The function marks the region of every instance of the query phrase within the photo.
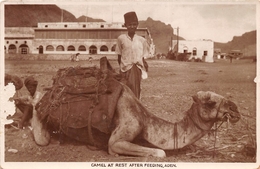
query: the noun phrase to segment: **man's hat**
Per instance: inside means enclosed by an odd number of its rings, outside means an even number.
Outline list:
[[[138,22],[138,20],[137,16],[135,12],[129,12],[125,14],[124,13],[124,17],[125,23]]]

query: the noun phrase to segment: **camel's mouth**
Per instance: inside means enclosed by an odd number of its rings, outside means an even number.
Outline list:
[[[235,103],[231,101],[227,100],[229,101],[224,102],[224,109],[225,109],[224,113],[223,120],[228,122],[235,123],[239,121],[241,117],[241,116]]]
[[[240,112],[225,112],[223,118],[224,121],[228,121],[232,123],[235,123],[239,121],[241,117],[239,113]]]

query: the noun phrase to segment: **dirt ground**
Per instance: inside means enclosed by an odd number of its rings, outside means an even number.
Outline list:
[[[178,121],[183,118],[183,112],[189,109],[192,103],[192,95],[201,90],[205,91],[210,90],[230,99],[237,104],[242,115],[242,119],[237,123],[233,125],[224,123],[218,130],[216,140],[213,134],[207,135],[195,143],[180,150],[167,152],[167,158],[141,157],[122,156],[116,157],[108,154],[107,151],[99,150],[93,150],[84,144],[68,139],[67,138],[63,144],[59,144],[58,140],[53,138],[48,146],[42,147],[36,145],[33,139],[30,128],[20,130],[13,127],[5,127],[4,161],[7,162],[204,162],[208,163],[215,162],[227,162],[256,163],[256,157],[255,147],[256,141],[256,83],[253,82],[256,75],[256,64],[249,60],[235,60],[232,64],[227,60],[218,60],[214,63],[181,62],[169,60],[147,60],[149,65],[149,75],[148,79],[142,81],[141,101],[151,112],[160,117],[173,122]],[[5,69],[6,73],[17,75],[23,79],[30,75],[34,75],[39,82],[39,90],[43,92],[43,88],[52,86],[52,77],[59,68],[71,66],[84,66],[99,65],[98,60],[91,63],[87,61],[74,62],[66,61],[13,61],[7,60],[5,63]],[[113,67],[118,71],[118,66],[116,61],[110,61]],[[22,87],[20,94],[25,93],[25,87]],[[217,145],[214,151],[214,141]],[[19,119],[19,110],[16,115]]]

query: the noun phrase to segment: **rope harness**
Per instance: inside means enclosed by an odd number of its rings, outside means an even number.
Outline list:
[[[88,118],[87,121],[87,128],[89,140],[93,145],[97,147],[102,147],[95,140],[92,133],[92,116],[95,108],[99,103],[99,96],[105,93],[108,88],[105,83],[106,77],[107,79],[107,74],[98,70],[98,69],[94,67],[89,67],[92,69],[86,69],[86,71],[80,72],[82,74],[77,74],[76,70],[81,68],[73,68],[70,67],[59,71],[53,79],[53,87],[48,89],[49,94],[42,101],[38,106],[41,114],[47,114],[53,111],[58,111],[55,113],[59,113],[58,121],[59,123],[59,127],[58,131],[62,134],[65,126],[66,127],[66,123],[69,115],[71,110],[71,103],[76,102],[86,102],[88,105],[90,100],[92,102],[87,111]],[[89,77],[94,77],[96,80],[92,94],[84,93],[75,93],[67,95],[67,89],[71,89],[73,87],[77,89],[79,86],[79,82],[76,82],[73,80],[66,81],[66,79],[73,79],[75,75],[77,80],[86,79]],[[41,104],[47,103],[47,106],[41,105]],[[68,106],[64,108],[63,104]],[[74,81],[72,85],[70,81]],[[64,110],[66,112],[64,115]],[[47,123],[49,119],[48,117]],[[74,70],[75,69],[75,73]]]
[[[214,146],[213,159],[215,156],[215,150],[217,130],[219,129],[224,122],[223,120],[222,122],[218,127],[216,123],[217,119],[218,116],[220,111],[220,107],[221,107],[224,101],[223,100],[225,99],[222,99],[217,109],[217,111],[214,121],[215,129],[205,129],[200,126],[193,118],[189,112],[186,114],[189,116],[187,116],[192,122],[196,127],[197,128],[202,131],[208,133],[214,131],[215,133]],[[174,123],[174,131],[173,135],[174,145],[174,149],[177,149],[178,147],[178,138],[177,123]],[[188,124],[188,120],[186,117],[184,120],[185,126],[189,125]],[[186,127],[184,132],[187,134],[187,129]],[[184,135],[183,143],[185,143],[185,137]],[[226,116],[227,116],[226,114],[223,118]],[[197,108],[199,108],[198,106]]]

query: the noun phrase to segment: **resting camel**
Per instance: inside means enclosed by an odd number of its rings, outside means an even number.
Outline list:
[[[225,121],[229,120],[231,123],[235,123],[241,118],[236,105],[231,101],[222,96],[210,91],[200,91],[192,97],[194,99],[190,109],[185,112],[184,118],[180,121],[175,123],[169,122],[156,116],[149,112],[135,96],[128,87],[121,83],[122,90],[116,104],[116,109],[112,121],[113,127],[110,133],[104,135],[108,136],[107,142],[109,154],[114,155],[148,156],[161,157],[166,157],[165,150],[170,150],[179,149],[191,144],[198,140],[210,131],[215,122],[220,121]],[[44,122],[39,120],[37,112],[34,112],[32,121],[33,133],[35,140],[38,145],[47,145],[50,140],[50,136],[49,132],[45,126]],[[76,139],[85,138],[86,133],[81,131],[88,131],[77,128],[67,131],[66,135],[71,136]],[[152,145],[152,147],[145,147],[132,142],[137,137],[141,137]],[[78,130],[82,130],[79,132],[75,132]]]

